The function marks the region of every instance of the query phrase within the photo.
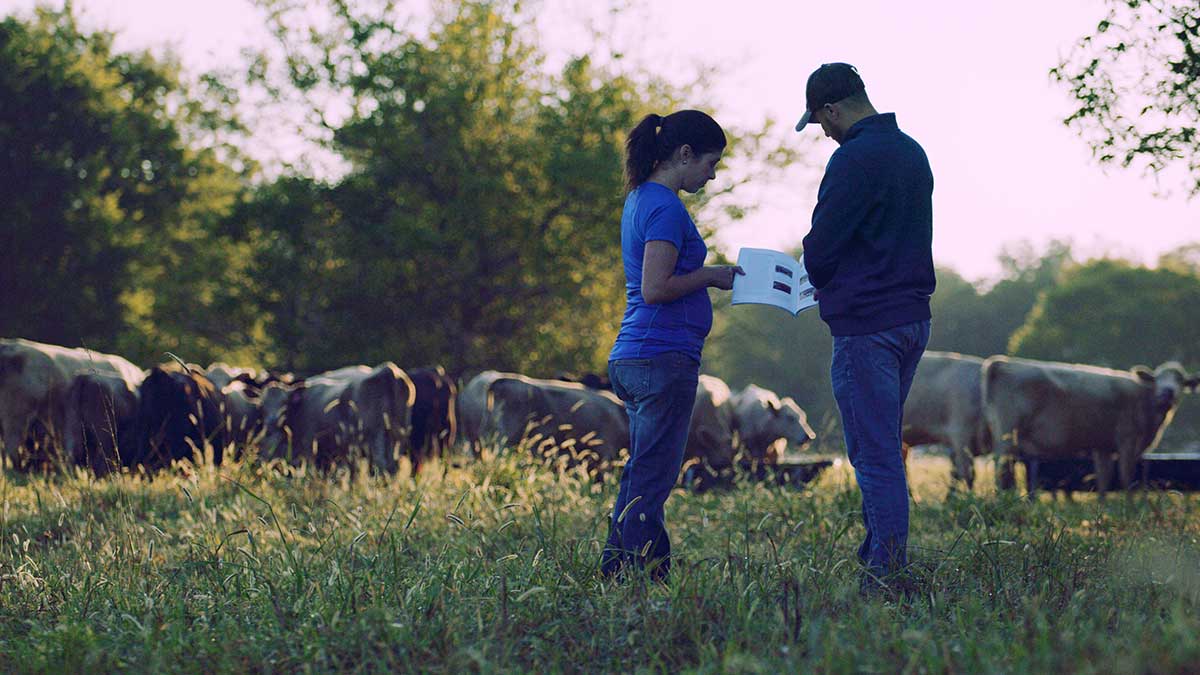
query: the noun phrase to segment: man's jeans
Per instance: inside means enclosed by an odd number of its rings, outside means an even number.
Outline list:
[[[630,435],[630,457],[623,470],[618,495],[611,518],[609,534],[601,560],[601,573],[612,576],[626,565],[648,568],[656,578],[665,579],[670,569],[670,541],[664,525],[664,504],[677,480],[683,459],[697,386],[699,363],[684,354],[671,352],[644,358],[614,360],[608,366],[614,391],[625,404],[629,419]]]
[[[866,537],[859,550],[859,557],[869,573],[880,578],[907,565],[907,540],[909,524],[908,490],[901,450],[902,411],[919,361],[929,340],[930,320],[924,320],[871,334],[834,337],[831,375],[834,394],[841,414],[847,451],[862,493],[863,513]]]

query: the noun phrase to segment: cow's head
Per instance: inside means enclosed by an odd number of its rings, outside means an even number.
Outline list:
[[[815,433],[809,425],[805,411],[790,397],[785,397],[780,404],[778,414],[786,420],[785,429],[788,440],[799,448],[803,448],[815,439]]]
[[[1143,404],[1146,418],[1143,438],[1139,442],[1143,448],[1153,448],[1160,438],[1164,429],[1170,424],[1183,394],[1196,387],[1195,376],[1190,377],[1178,362],[1170,361],[1162,364],[1153,371],[1143,366],[1138,366],[1130,370],[1144,387]]]
[[[275,448],[281,439],[291,396],[294,392],[290,388],[277,384],[271,384],[263,389],[260,398],[260,414],[264,432],[263,444],[269,452]]]
[[[762,420],[750,426],[761,426],[751,432],[762,442],[766,443],[765,450],[760,448],[758,452],[763,452],[763,456],[754,458],[771,463],[779,462],[789,443],[802,449],[816,437],[808,423],[806,414],[791,397],[786,397],[781,400],[772,395],[764,399]]]
[[[1194,383],[1188,384],[1191,380],[1181,364],[1175,361],[1170,361],[1160,365],[1153,373],[1155,393],[1155,404],[1159,411],[1164,414],[1178,403],[1182,395],[1194,387]]]

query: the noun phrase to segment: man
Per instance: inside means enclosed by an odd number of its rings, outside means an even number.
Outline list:
[[[829,160],[819,191],[811,229],[803,241],[805,266],[818,297],[821,318],[829,325],[834,341],[831,381],[842,419],[847,451],[861,490],[866,537],[858,552],[865,569],[863,592],[877,591],[888,576],[907,566],[908,494],[901,449],[901,412],[930,333],[930,297],[936,285],[931,251],[933,178],[926,155],[918,143],[898,129],[894,113],[878,114],[869,99],[857,70],[847,63],[824,64],[807,79],[806,110],[795,130],[799,131],[816,122],[840,146]]]

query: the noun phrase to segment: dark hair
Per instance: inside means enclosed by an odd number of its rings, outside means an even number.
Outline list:
[[[697,155],[723,150],[727,143],[725,135],[719,124],[706,113],[696,110],[682,110],[663,117],[653,113],[644,117],[627,137],[625,169],[627,191],[631,191],[646,181],[659,163],[670,158],[677,148],[688,144]]]

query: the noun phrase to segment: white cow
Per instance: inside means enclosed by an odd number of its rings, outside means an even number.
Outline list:
[[[261,401],[261,413],[264,424],[263,448],[268,456],[289,457],[294,463],[305,459],[321,469],[328,469],[347,458],[356,450],[361,450],[376,470],[393,473],[398,469],[397,455],[405,450],[415,390],[411,380],[404,371],[391,362],[386,362],[373,369],[365,366],[352,366],[320,374],[294,386],[270,385],[264,390]]]
[[[0,452],[15,464],[18,460],[19,450],[35,421],[40,422],[56,440],[61,434],[64,424],[66,394],[76,374],[83,372],[114,375],[135,386],[144,377],[141,370],[121,357],[88,350],[67,348],[20,339],[0,339]]]
[[[1095,467],[1097,488],[1103,495],[1113,474],[1113,460],[1116,456],[1122,488],[1128,488],[1141,455],[1154,447],[1172,418],[1182,393],[1194,391],[1200,381],[1200,374],[1189,376],[1177,362],[1164,363],[1153,372],[1141,366],[1125,371],[1074,364],[1058,363],[994,356],[984,361],[982,394],[985,414],[998,464],[997,481],[1002,490],[1012,488],[1012,461],[1023,459],[1036,474],[1036,461],[1092,457]],[[1029,480],[1031,494],[1037,486],[1035,474]]]
[[[907,445],[939,444],[950,447],[954,476],[973,486],[974,476],[974,457],[990,452],[990,436],[986,433],[981,402],[981,370],[984,359],[978,357],[948,352],[927,351],[922,357],[903,411],[902,440]]]
[[[629,445],[628,419],[622,402],[611,392],[593,389],[577,383],[531,378],[520,374],[485,371],[468,382],[459,398],[460,419],[464,436],[477,450],[482,442],[495,439],[508,448],[528,443],[535,452],[552,450],[569,455],[576,461],[600,468],[607,466]]]
[[[685,464],[698,461],[718,470],[732,466],[736,452],[733,436],[733,407],[731,390],[723,380],[710,375],[701,374],[698,381],[696,398],[694,403],[685,456]]]
[[[780,399],[776,393],[758,386],[751,384],[732,397],[734,427],[738,435],[740,444],[744,447],[751,460],[769,463],[775,463],[781,458],[789,442],[801,449],[815,439],[815,434],[808,424],[806,414],[791,397]]]

